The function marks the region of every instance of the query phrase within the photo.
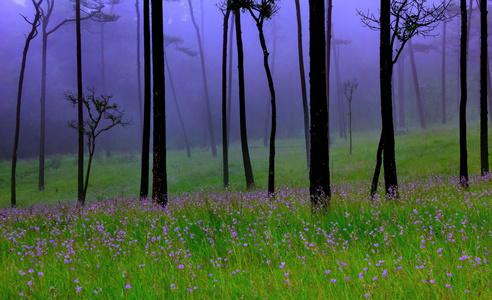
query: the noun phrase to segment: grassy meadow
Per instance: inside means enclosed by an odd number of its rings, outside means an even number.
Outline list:
[[[170,202],[164,209],[149,201],[137,199],[139,176],[139,156],[100,157],[95,161],[88,198],[92,200],[83,208],[75,207],[76,165],[73,157],[53,157],[48,169],[46,191],[37,191],[36,161],[20,161],[18,182],[19,208],[0,210],[0,289],[5,299],[304,299],[492,299],[491,269],[492,227],[492,177],[478,177],[478,130],[471,128],[469,136],[469,160],[472,177],[469,189],[462,189],[457,181],[458,147],[456,130],[444,129],[413,132],[397,137],[397,165],[401,184],[399,199],[376,198],[372,202],[368,196],[368,182],[372,175],[378,134],[354,135],[354,154],[349,155],[347,141],[335,138],[331,154],[334,198],[327,210],[311,211],[307,188],[308,180],[301,139],[278,141],[277,182],[280,186],[276,198],[270,199],[265,195],[267,159],[267,150],[257,142],[252,143],[252,157],[257,189],[245,192],[238,144],[232,146],[231,188],[225,192],[221,187],[221,159],[211,159],[209,152],[194,151],[190,160],[182,153],[169,152],[169,172]],[[9,207],[8,161],[0,164],[0,206]]]

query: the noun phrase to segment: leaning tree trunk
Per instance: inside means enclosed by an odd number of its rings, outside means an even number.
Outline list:
[[[488,50],[487,37],[488,33],[487,22],[487,0],[480,0],[481,26],[481,36],[480,59],[480,139],[481,175],[483,176],[489,173],[488,133],[487,114],[487,68]]]
[[[227,116],[227,50],[228,28],[228,22],[230,14],[230,10],[228,8],[224,16],[223,31],[223,44],[222,67],[222,130],[223,170],[223,184],[226,189],[229,185],[229,177],[228,154],[228,147]],[[229,89],[231,88],[229,85]]]
[[[381,100],[382,133],[381,138],[383,141],[383,162],[386,196],[398,196],[398,187],[396,166],[395,157],[395,146],[394,129],[392,113],[392,92],[391,82],[393,66],[392,57],[392,50],[390,40],[391,35],[390,26],[390,0],[381,0],[381,15],[380,46],[380,78]]]
[[[40,6],[42,0],[33,3],[35,7],[36,11],[35,17],[31,24],[31,32],[27,35],[23,52],[22,60],[19,79],[18,88],[17,100],[16,115],[16,123],[14,141],[13,153],[12,158],[11,181],[11,206],[14,207],[17,205],[16,196],[16,176],[17,156],[19,140],[20,130],[20,123],[21,105],[23,84],[24,80],[24,76],[27,58],[27,54],[29,49],[30,43],[37,35],[37,29],[41,15],[39,6]]]
[[[154,119],[153,142],[153,190],[152,195],[154,200],[163,207],[166,206],[168,200],[167,181],[166,146],[166,118],[165,95],[165,80],[164,57],[163,13],[162,0],[151,0],[152,4],[152,50],[153,90],[153,115]]]
[[[143,19],[144,49],[144,103],[142,137],[141,169],[140,196],[142,198],[148,197],[149,193],[149,182],[150,138],[151,112],[151,48],[150,15],[150,5],[149,0],[143,0]]]
[[[442,124],[446,124],[446,70],[446,26],[447,22],[445,20],[443,23],[442,50],[442,54],[441,71],[442,75],[441,82],[441,118]]]
[[[415,91],[419,120],[421,128],[425,129],[426,128],[426,124],[423,107],[418,78],[416,68],[416,66],[414,54],[413,44],[411,40],[409,40],[409,51],[412,70],[412,73]]]
[[[303,109],[304,123],[305,146],[306,156],[307,168],[309,168],[310,162],[310,144],[309,121],[309,111],[307,97],[307,91],[305,75],[304,62],[304,58],[302,38],[302,24],[300,6],[299,0],[295,0],[296,9],[298,41],[298,48],[299,66],[300,76],[301,92]]]
[[[84,174],[83,169],[84,165],[84,136],[82,128],[83,128],[83,96],[82,73],[82,62],[81,55],[82,57],[81,48],[81,33],[80,0],[76,0],[76,36],[77,58],[77,85],[78,95],[77,107],[78,115],[78,129],[79,127],[78,136],[78,204],[83,206],[85,204],[84,189]]]
[[[325,18],[324,14],[325,10],[324,0],[309,0],[309,31],[310,37],[309,41],[310,47],[310,91],[311,141],[311,161],[309,177],[310,179],[310,194],[312,207],[329,203],[331,196],[329,165],[328,128],[327,94],[326,85],[326,52]]]
[[[175,89],[172,77],[170,70],[169,64],[167,60],[167,56],[165,54],[164,56],[165,64],[169,77],[169,81],[170,85],[177,111],[178,118],[182,129],[185,141],[185,145],[187,150],[187,156],[191,158],[191,151],[189,142],[186,130],[182,116],[181,111],[180,113],[179,103],[177,100],[176,92]]]
[[[460,182],[463,187],[468,187],[468,170],[467,155],[466,116],[467,92],[467,43],[468,39],[467,30],[467,15],[466,0],[460,0],[461,12],[461,29],[460,52],[460,71],[461,93],[460,110],[459,114],[460,122],[460,161]]]
[[[244,59],[242,37],[241,31],[240,10],[237,10],[233,13],[235,14],[236,34],[237,49],[238,55],[238,67],[239,89],[239,100],[240,122],[240,131],[242,151],[244,169],[245,173],[246,183],[247,188],[253,188],[255,184],[251,164],[249,153],[248,141],[247,137],[246,118],[245,97],[244,74]]]
[[[202,74],[204,89],[207,118],[208,127],[213,157],[216,157],[217,154],[215,138],[213,128],[213,123],[211,113],[209,94],[208,87],[206,71],[205,65],[204,50],[202,43],[200,31],[196,22],[194,15],[193,8],[191,0],[188,0],[190,11],[190,16],[196,32],[199,49],[200,58],[201,64]]]
[[[264,132],[264,136],[263,141],[264,147],[268,147],[269,143],[269,137],[271,134],[270,121],[270,117],[272,114],[271,107],[271,103],[267,102],[266,109],[265,121]],[[275,66],[275,62],[277,46],[277,32],[276,23],[274,19],[273,21],[273,40],[272,57],[272,61],[271,74],[274,74]]]

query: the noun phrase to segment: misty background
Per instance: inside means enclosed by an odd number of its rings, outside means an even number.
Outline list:
[[[126,118],[133,120],[131,126],[117,127],[101,137],[96,152],[121,152],[138,154],[141,150],[141,135],[137,81],[137,20],[134,0],[124,0],[119,4],[105,7],[104,12],[119,15],[117,22],[105,23],[105,80],[102,75],[101,40],[101,22],[82,21],[82,45],[83,83],[85,87],[94,87],[98,93],[114,94],[114,101],[124,109]],[[338,58],[332,50],[330,78],[330,129],[333,143],[342,138],[341,133],[345,130],[348,137],[348,101],[338,87],[345,81],[355,79],[360,83],[352,101],[353,130],[357,132],[380,130],[379,63],[379,33],[362,26],[356,9],[377,14],[378,1],[343,0],[333,2],[333,47],[339,50]],[[297,44],[297,27],[294,1],[286,0],[279,2],[281,10],[264,25],[277,96],[277,139],[303,137],[303,120]],[[47,90],[46,107],[46,155],[77,153],[77,132],[66,125],[76,117],[76,109],[64,98],[67,92],[76,91],[76,65],[75,22],[66,24],[48,38]],[[0,0],[0,159],[7,160],[11,158],[14,136],[16,100],[20,66],[25,37],[31,26],[20,15],[32,20],[34,13],[31,1],[13,0]],[[199,56],[190,56],[170,45],[165,49],[180,108],[191,145],[196,149],[210,150]],[[256,24],[246,12],[241,18],[242,24],[245,59],[246,102],[249,140],[263,139],[268,116],[267,111],[270,99]],[[221,72],[223,17],[214,0],[203,0],[203,8],[198,0],[193,0],[195,16],[202,31],[214,129],[216,140],[220,145],[221,119]],[[439,125],[441,121],[441,77],[442,25],[435,30],[436,37],[424,39],[417,37],[412,39],[415,50],[416,64],[427,126]],[[39,149],[41,66],[41,40],[40,35],[32,41],[29,52],[23,92],[19,154],[21,158],[36,157]],[[458,93],[459,17],[449,22],[447,28],[446,70],[447,118],[449,124],[457,124]],[[191,21],[187,1],[164,2],[164,34],[183,38],[180,46],[198,52],[196,34]],[[395,111],[399,110],[400,96],[405,102],[405,128],[400,127],[399,114],[395,113],[397,134],[419,126],[410,61],[407,47],[403,54],[403,78],[404,91],[401,95],[395,74],[402,71],[398,63],[395,68],[394,87]],[[469,120],[478,119],[479,92],[478,11],[473,11],[469,59],[469,95],[468,112]],[[169,82],[169,74],[166,70],[167,141],[169,150],[184,150],[185,144]],[[237,57],[234,42],[231,137],[233,143],[239,140],[239,121],[236,64]],[[65,19],[74,19],[73,3],[66,0],[58,0],[48,27],[52,28]],[[308,1],[301,1],[305,68],[309,79]],[[337,59],[339,66],[339,79],[336,70]]]

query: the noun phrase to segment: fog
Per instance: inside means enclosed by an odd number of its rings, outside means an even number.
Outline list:
[[[84,87],[93,87],[100,93],[114,94],[114,101],[124,108],[126,118],[132,119],[132,125],[113,129],[100,145],[99,152],[108,147],[111,151],[136,153],[140,152],[140,138],[141,134],[137,85],[136,42],[136,23],[135,0],[125,0],[112,8],[108,6],[104,10],[120,16],[117,21],[105,23],[105,88],[101,68],[101,25],[92,21],[82,21],[83,83]],[[333,29],[334,45],[340,38],[350,42],[339,46],[340,81],[337,81],[334,56],[332,55],[330,75],[330,120],[331,134],[335,143],[340,139],[340,120],[344,120],[348,131],[348,101],[336,86],[347,80],[355,79],[360,83],[353,100],[353,130],[360,132],[380,129],[379,68],[379,33],[364,27],[355,9],[377,13],[378,1],[335,0],[333,10]],[[280,11],[264,25],[277,96],[278,117],[277,134],[278,139],[303,137],[303,120],[297,46],[297,28],[294,0],[280,1]],[[76,110],[64,99],[67,92],[76,90],[76,63],[75,26],[73,22],[65,25],[48,37],[48,54],[46,113],[47,131],[46,151],[48,155],[76,153],[77,133],[66,124],[76,117]],[[34,12],[31,1],[11,0],[0,0],[0,159],[8,159],[11,154],[14,137],[16,99],[23,46],[30,26],[21,15],[33,20]],[[185,126],[192,146],[196,148],[206,149],[209,145],[199,56],[188,56],[171,45],[165,49]],[[245,66],[246,99],[249,140],[262,140],[270,100],[256,24],[246,12],[242,17]],[[223,15],[216,6],[216,1],[204,0],[203,11],[199,1],[193,0],[195,16],[202,31],[214,130],[217,141],[220,145],[221,119],[221,72]],[[22,103],[19,157],[34,157],[38,154],[40,111],[41,64],[41,40],[41,34],[32,41],[28,57]],[[417,37],[413,40],[416,50],[415,57],[427,123],[431,125],[440,123],[440,106],[442,26],[435,30],[436,37],[424,39]],[[174,2],[164,2],[164,30],[167,35],[181,37],[184,42],[179,45],[198,52],[196,34],[190,18],[188,3],[182,0]],[[448,23],[446,77],[448,123],[457,123],[457,85],[459,30],[459,17]],[[403,72],[404,94],[400,96],[395,76],[395,110],[399,109],[397,99],[404,97],[406,128],[400,128],[396,113],[397,130],[410,130],[419,126],[410,63],[405,51],[403,58]],[[471,119],[476,118],[478,107],[479,62],[478,47],[478,12],[473,13],[469,63],[469,114]],[[184,140],[169,83],[169,75],[166,71],[167,134],[169,150],[184,149]],[[234,46],[233,99],[231,129],[232,143],[239,138],[239,122],[237,89],[236,54]],[[58,0],[48,27],[52,28],[65,19],[74,17],[73,2]],[[301,1],[305,69],[309,80],[308,1]],[[423,43],[433,48],[427,52],[418,52]],[[397,64],[395,72],[402,72]]]

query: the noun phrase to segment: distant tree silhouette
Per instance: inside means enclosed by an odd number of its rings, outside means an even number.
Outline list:
[[[349,113],[348,111],[349,119],[349,127],[350,147],[350,154],[352,154],[352,105],[353,93],[357,90],[358,86],[358,81],[354,79],[355,80],[350,80],[346,81],[342,84],[342,88],[343,92],[344,93],[349,104]]]
[[[309,110],[307,96],[307,91],[305,74],[304,61],[304,55],[302,39],[302,25],[300,4],[299,0],[295,0],[296,10],[297,29],[298,47],[299,70],[300,74],[300,80],[302,101],[303,111],[304,128],[305,146],[307,167],[309,168],[310,162],[310,144],[309,121]]]
[[[230,10],[225,6],[225,11],[223,10],[224,17],[223,28],[223,41],[222,64],[222,133],[223,167],[223,184],[226,189],[229,185],[229,175],[228,152],[228,125],[227,108],[228,108],[227,101],[227,54],[228,32],[228,23],[230,15]],[[230,85],[228,89],[231,89]]]
[[[312,207],[316,207],[328,204],[331,198],[330,175],[329,169],[328,124],[327,98],[326,81],[326,55],[325,14],[325,6],[323,0],[309,0],[309,19],[310,71],[310,106],[311,128],[310,132],[311,144],[311,157],[309,179],[310,177],[310,194]]]
[[[84,149],[83,144],[84,140],[83,127],[83,98],[82,75],[82,56],[81,33],[81,13],[80,0],[76,0],[75,10],[76,10],[76,49],[77,57],[77,95],[78,101],[77,105],[78,119],[78,185],[78,205],[85,205],[84,190],[84,178],[83,174],[84,154]]]
[[[481,170],[481,175],[483,176],[489,172],[488,134],[487,113],[487,73],[488,51],[488,47],[487,38],[488,34],[487,7],[487,0],[479,0],[481,19],[481,27],[480,62],[480,136]]]
[[[155,202],[162,206],[166,206],[168,199],[167,181],[166,144],[166,123],[165,90],[164,48],[163,19],[163,0],[151,0],[152,6],[152,50],[153,90],[153,118],[154,122],[153,135],[153,189],[152,196]]]
[[[256,0],[248,9],[253,19],[255,20],[259,35],[260,44],[263,51],[263,62],[269,88],[271,100],[271,130],[269,143],[270,147],[269,152],[269,164],[268,187],[268,195],[274,195],[275,191],[275,147],[276,125],[276,96],[272,74],[268,60],[269,54],[266,43],[263,28],[264,21],[272,18],[273,15],[277,12],[279,8],[277,2],[279,1],[271,0]]]
[[[424,110],[423,106],[422,101],[421,91],[418,78],[418,73],[416,67],[414,46],[411,40],[408,41],[409,47],[409,53],[411,65],[413,82],[414,84],[416,99],[419,122],[422,129],[426,129],[426,122]]]
[[[392,95],[392,80],[393,66],[398,60],[406,43],[415,35],[428,36],[432,35],[432,31],[436,28],[439,22],[447,19],[445,13],[451,4],[451,0],[441,0],[436,4],[428,4],[426,0],[403,0],[397,1],[381,0],[379,17],[358,11],[362,21],[368,28],[380,31],[380,81],[382,130],[377,152],[377,161],[371,188],[371,195],[375,195],[381,164],[381,154],[383,159],[386,195],[398,196],[398,186],[395,156],[395,146]],[[400,43],[399,48],[394,49],[396,39]]]
[[[213,129],[213,124],[210,105],[207,76],[205,65],[205,61],[204,50],[202,43],[202,36],[199,29],[194,16],[193,8],[191,0],[188,0],[188,3],[190,11],[190,15],[193,25],[195,29],[199,48],[200,59],[202,72],[202,76],[204,88],[204,96],[206,108],[208,129],[212,151],[212,155],[214,158],[217,154],[215,137]]]
[[[78,126],[78,123],[74,121],[69,122],[70,127],[80,132],[81,131],[87,138],[88,153],[89,155],[82,198],[86,199],[91,167],[93,158],[95,151],[96,139],[102,133],[118,125],[126,126],[131,122],[123,120],[123,111],[115,104],[111,103],[112,95],[106,95],[96,96],[96,90],[90,87],[88,96],[83,97],[82,101],[88,115],[88,119],[85,120],[82,127]],[[67,100],[74,106],[78,104],[79,98],[72,94],[67,94]]]
[[[23,16],[24,20],[31,25],[31,29],[29,33],[26,37],[25,43],[23,51],[22,60],[20,71],[18,86],[17,100],[16,115],[16,122],[15,131],[13,152],[12,157],[11,180],[11,206],[14,207],[17,205],[16,194],[16,177],[17,155],[18,147],[19,143],[20,127],[20,118],[21,110],[22,94],[24,78],[25,69],[27,60],[27,56],[29,49],[31,41],[37,36],[38,32],[38,28],[40,25],[41,11],[40,6],[44,0],[34,1],[36,0],[31,0],[33,5],[36,12],[33,21],[29,21],[27,17]]]

